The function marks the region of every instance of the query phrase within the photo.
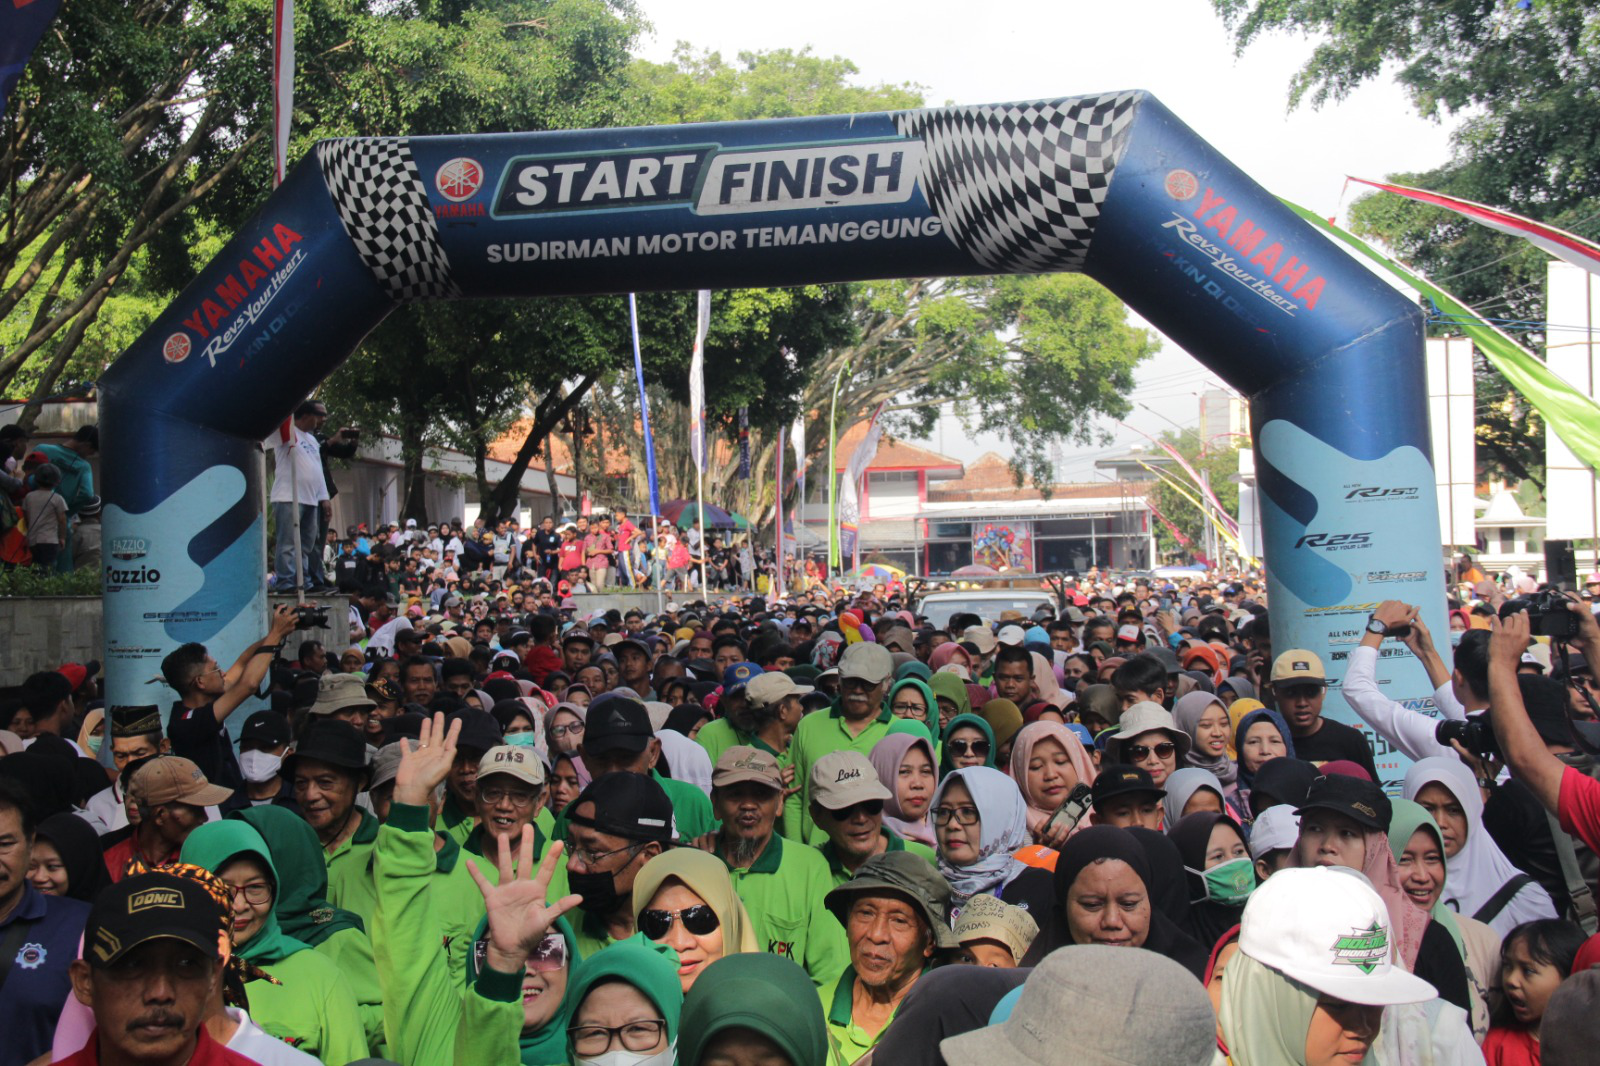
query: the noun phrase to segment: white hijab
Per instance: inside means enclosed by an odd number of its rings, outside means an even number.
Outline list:
[[[1455,912],[1471,917],[1508,881],[1522,872],[1503,853],[1483,825],[1483,803],[1479,786],[1470,769],[1456,757],[1431,757],[1416,762],[1406,774],[1403,785],[1403,798],[1415,801],[1419,792],[1430,783],[1438,783],[1456,797],[1468,820],[1467,839],[1456,855],[1447,859],[1447,877],[1443,902]],[[1547,891],[1535,881],[1523,886],[1488,924],[1502,937],[1522,922],[1556,917],[1555,907]]]
[[[694,785],[710,796],[713,767],[707,751],[698,743],[673,730],[660,729],[655,735],[661,744],[662,752],[670,766],[672,779]]]

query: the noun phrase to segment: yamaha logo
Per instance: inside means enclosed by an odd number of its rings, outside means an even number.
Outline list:
[[[1182,202],[1190,199],[1198,192],[1198,180],[1191,172],[1181,169],[1175,169],[1167,174],[1165,180],[1165,189],[1169,196]]]
[[[164,359],[171,364],[177,364],[186,360],[192,351],[192,343],[190,338],[186,333],[178,331],[169,336],[164,343],[162,351]]]
[[[479,161],[466,157],[457,157],[446,162],[436,171],[435,185],[440,195],[452,202],[459,202],[469,199],[478,192],[483,182],[484,171]]]

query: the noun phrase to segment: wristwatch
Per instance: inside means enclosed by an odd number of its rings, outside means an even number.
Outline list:
[[[1372,634],[1382,637],[1387,635],[1389,631],[1388,624],[1378,619],[1374,616],[1370,616],[1365,628],[1366,632]]]

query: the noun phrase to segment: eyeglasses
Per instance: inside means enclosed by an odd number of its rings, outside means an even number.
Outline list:
[[[947,741],[946,745],[954,755],[964,756],[970,753],[981,757],[987,757],[991,749],[990,741],[984,740],[968,741],[956,739]]]
[[[502,786],[491,786],[486,788],[481,786],[478,790],[478,794],[481,800],[488,805],[492,806],[508,800],[514,807],[525,808],[532,806],[538,798],[539,792],[506,788]]]
[[[569,863],[573,860],[586,867],[592,867],[610,856],[623,852],[634,852],[639,845],[632,844],[605,852],[598,852],[582,847],[571,847],[567,852]]]
[[[580,1056],[587,1058],[597,1057],[606,1053],[612,1046],[614,1041],[619,1041],[626,1050],[636,1052],[649,1051],[661,1041],[666,1025],[664,1018],[630,1022],[620,1026],[571,1026],[568,1031],[575,1052]]]
[[[1176,751],[1176,743],[1169,741],[1163,741],[1152,746],[1148,745],[1131,745],[1123,751],[1130,762],[1136,763],[1149,757],[1153,752],[1158,758],[1165,759],[1172,757]]]
[[[890,705],[893,714],[899,717],[914,717],[921,718],[926,716],[926,707],[920,703],[910,702],[896,702]]]
[[[267,882],[252,882],[241,886],[230,886],[230,896],[236,898],[242,894],[247,902],[254,906],[261,906],[271,903],[273,896],[273,887]]]
[[[685,930],[694,936],[705,936],[720,928],[720,918],[708,904],[699,904],[679,910],[647,909],[640,912],[637,919],[638,928],[649,940],[659,941],[666,937],[675,921],[681,921]]]
[[[563,726],[552,726],[549,731],[553,739],[561,739],[568,735],[579,736],[583,734],[585,727],[582,723]]]
[[[936,807],[931,810],[936,825],[947,825],[953,818],[961,826],[971,826],[979,823],[979,810],[974,806],[963,805],[954,807]]]

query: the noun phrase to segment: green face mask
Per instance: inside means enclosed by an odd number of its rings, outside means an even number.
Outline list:
[[[1207,899],[1224,905],[1239,906],[1243,904],[1257,885],[1257,880],[1254,865],[1248,857],[1240,857],[1217,865],[1202,872],[1186,868],[1200,876],[1205,885]]]
[[[506,735],[503,739],[507,745],[524,747],[535,747],[537,742],[537,734],[530,731]]]
[[[103,736],[92,736],[87,739],[88,750],[92,756],[98,756],[102,746],[103,740]]]

